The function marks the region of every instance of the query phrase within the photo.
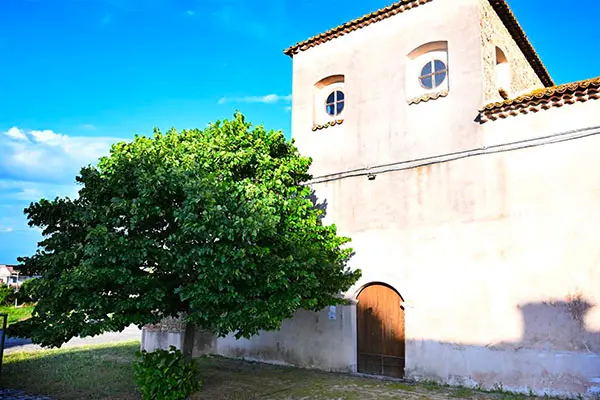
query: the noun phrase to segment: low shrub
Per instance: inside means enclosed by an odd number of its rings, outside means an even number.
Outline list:
[[[134,365],[134,375],[136,383],[145,400],[185,400],[193,393],[201,389],[201,383],[198,377],[198,371],[197,366],[194,360],[186,360],[182,352],[171,345],[169,350],[157,350],[153,352],[142,351],[136,353],[137,361]]]

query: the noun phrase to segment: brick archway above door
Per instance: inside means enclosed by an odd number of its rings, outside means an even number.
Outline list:
[[[373,284],[364,288],[358,296],[357,313],[357,350],[358,372],[373,375],[387,376],[400,378],[404,377],[405,359],[405,329],[404,310],[402,306],[402,297],[392,288],[383,284]]]

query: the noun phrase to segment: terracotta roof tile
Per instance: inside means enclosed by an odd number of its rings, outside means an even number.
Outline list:
[[[537,89],[529,93],[515,98],[489,104],[484,107],[480,110],[481,118],[482,122],[531,112],[535,112],[578,102],[583,102],[595,99],[600,99],[600,77],[589,79],[541,89]]]
[[[284,53],[292,57],[295,54],[329,41],[341,36],[392,16],[403,12],[407,10],[432,1],[433,0],[403,0],[348,22],[296,44],[285,50]]]
[[[369,25],[416,7],[430,2],[434,0],[403,0],[373,12],[362,17],[345,23],[339,26],[289,47],[283,52],[293,58],[293,55],[357,30]],[[553,86],[554,83],[547,70],[528,39],[505,0],[488,0],[507,28],[515,41],[545,86]]]

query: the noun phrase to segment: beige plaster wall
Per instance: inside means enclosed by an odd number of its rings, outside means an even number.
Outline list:
[[[228,357],[238,358],[275,363],[340,372],[356,372],[356,305],[347,306],[336,306],[335,319],[330,319],[329,308],[317,313],[302,311],[297,312],[292,320],[285,321],[280,331],[274,332],[264,332],[248,340],[244,339],[236,340],[234,336],[216,339],[216,348],[213,348],[212,353]]]
[[[356,372],[356,304],[334,306],[334,311],[329,307],[317,313],[299,310],[293,318],[285,321],[279,331],[263,332],[249,339],[236,340],[234,335],[219,338],[210,333],[175,320],[165,320],[161,324],[143,327],[141,349],[152,352],[158,349],[168,349],[171,345],[196,358],[208,354],[234,358],[242,358],[248,360],[349,373]]]
[[[480,145],[479,125],[474,121],[483,102],[482,64],[480,44],[479,5],[476,0],[437,0],[394,16],[295,55],[293,66],[293,100],[292,133],[301,151],[310,154],[314,160],[312,171],[315,176],[405,159],[421,157]],[[407,55],[423,44],[441,40],[448,41],[449,63],[449,96],[423,103],[409,105],[406,91]],[[329,75],[345,74],[346,107],[344,124],[313,132],[313,85]]]
[[[598,135],[552,144],[539,145],[545,135],[600,125],[599,102],[588,102],[482,124],[475,122],[479,107],[491,100],[498,100],[493,71],[496,45],[503,49],[511,64],[513,94],[543,86],[486,0],[437,0],[295,55],[294,60],[292,130],[301,152],[313,157],[313,185],[319,201],[328,203],[326,221],[337,224],[340,234],[350,236],[356,253],[350,265],[363,270],[363,278],[346,295],[354,299],[361,287],[372,282],[384,282],[396,288],[406,301],[407,376],[417,379],[435,379],[448,383],[502,387],[523,392],[590,395],[600,391],[600,265],[600,250],[595,240],[600,224],[600,176],[594,173],[600,166]],[[423,43],[448,40],[450,78],[449,96],[409,106],[406,94],[406,55]],[[345,74],[346,110],[343,124],[312,132],[312,86],[322,78],[337,74]],[[375,181],[364,176],[350,177],[352,171],[376,173]],[[511,151],[495,152],[495,147],[508,144]],[[537,146],[531,147],[517,142],[532,140]],[[393,167],[374,167],[392,163]]]
[[[537,88],[544,88],[543,84],[523,54],[511,35],[487,0],[478,0],[480,4],[481,46],[483,61],[484,85],[484,96],[486,103],[504,100],[499,94],[496,82],[496,47],[500,48],[506,56],[510,65],[511,75],[511,85],[509,97],[515,97],[526,92],[529,92]]]
[[[596,172],[600,166],[600,130],[590,129],[590,136],[567,141],[528,148],[529,142],[519,143],[520,149],[465,158],[400,171],[377,174],[375,181],[364,177],[347,178],[313,185],[320,200],[328,203],[326,222],[335,222],[341,234],[350,236],[356,253],[350,265],[363,270],[363,278],[346,295],[352,299],[361,287],[371,282],[384,282],[396,288],[406,301],[407,373],[409,377],[492,388],[500,383],[505,389],[557,394],[580,393],[586,395],[600,390],[600,252],[598,234],[600,223],[600,176]],[[573,130],[600,126],[600,102],[591,102],[483,124],[481,137],[488,146],[560,134],[562,129]]]
[[[483,145],[488,147],[504,143],[531,139],[568,131],[600,126],[600,101],[590,100],[586,102],[571,104],[540,111],[534,113],[522,114],[484,123],[481,131]]]

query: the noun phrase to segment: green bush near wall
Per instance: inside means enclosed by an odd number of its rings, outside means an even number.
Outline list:
[[[193,393],[201,389],[201,383],[198,377],[198,371],[197,366],[194,360],[187,360],[182,353],[173,346],[170,346],[169,350],[158,350],[151,352],[142,351],[136,353],[138,360],[134,365],[134,377],[137,385],[145,400],[185,400]]]

